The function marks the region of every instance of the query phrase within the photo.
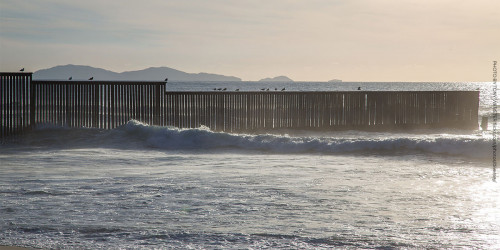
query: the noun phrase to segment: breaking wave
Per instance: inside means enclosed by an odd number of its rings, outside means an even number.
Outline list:
[[[150,126],[133,120],[120,127],[112,130],[82,129],[76,129],[49,127],[43,127],[23,137],[22,144],[35,146],[88,147],[111,147],[135,149],[150,148],[169,150],[224,150],[222,149],[261,151],[276,153],[306,153],[329,154],[354,153],[410,153],[415,152],[454,155],[476,158],[488,158],[491,154],[491,140],[482,135],[416,134],[365,133],[361,136],[345,136],[344,131],[324,136],[297,136],[270,134],[255,135],[251,134],[235,134],[220,132],[215,132],[205,127],[193,129],[181,129],[169,127]]]

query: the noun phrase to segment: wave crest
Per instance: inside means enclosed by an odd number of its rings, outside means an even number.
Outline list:
[[[226,149],[235,150],[258,151],[276,153],[306,153],[321,154],[364,153],[429,153],[453,155],[457,155],[474,158],[486,158],[491,156],[491,140],[484,135],[416,134],[398,134],[367,132],[335,132],[324,134],[293,136],[288,135],[268,134],[255,135],[247,134],[235,134],[220,132],[215,132],[206,127],[191,129],[182,129],[170,127],[151,126],[131,119],[127,124],[112,130],[84,129],[75,129],[48,127],[40,128],[24,136],[22,144],[31,146],[68,147],[102,147],[136,149],[151,148],[169,150],[222,150]]]
[[[316,137],[307,136],[295,137],[284,135],[264,134],[260,135],[234,134],[212,131],[205,127],[193,129],[181,129],[170,127],[151,126],[135,121],[131,121],[117,130],[125,130],[129,137],[133,137],[143,142],[149,147],[172,150],[211,149],[233,149],[265,151],[279,153],[317,153],[324,154],[347,153],[395,152],[414,151],[428,153],[459,155],[477,158],[487,157],[491,154],[490,150],[491,142],[483,137],[473,136],[441,135],[434,137],[425,136],[403,137],[406,135],[387,137],[380,137],[380,134],[373,133],[371,138],[358,138]]]

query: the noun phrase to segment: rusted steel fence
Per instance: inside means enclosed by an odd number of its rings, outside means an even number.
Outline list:
[[[20,133],[30,126],[30,104],[29,100],[32,77],[31,73],[0,73],[0,138],[2,138]]]
[[[31,95],[32,109],[31,124],[47,123],[57,125],[71,127],[83,127],[109,129],[115,128],[126,123],[132,119],[153,125],[164,125],[162,113],[165,86],[165,82],[122,82],[100,81],[32,81]]]
[[[82,127],[111,129],[124,124],[132,119],[153,125],[183,128],[193,128],[204,126],[216,131],[240,132],[264,131],[284,129],[332,130],[382,130],[420,128],[445,128],[478,129],[479,91],[407,91],[401,92],[387,91],[307,92],[280,92],[276,91],[246,92],[165,92],[165,82],[109,81],[34,81],[31,73],[0,73],[0,104],[1,138],[21,132],[37,124],[51,124],[69,127]]]
[[[411,91],[406,92],[382,91],[352,91],[350,92],[167,92],[165,99],[165,124],[181,128],[195,128],[203,125],[217,131],[237,132],[282,129],[343,130],[347,129],[378,130],[417,128],[446,128],[477,129],[478,123],[479,91]]]

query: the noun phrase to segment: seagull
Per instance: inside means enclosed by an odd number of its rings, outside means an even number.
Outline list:
[[[234,90],[237,91],[239,91],[239,89]]]
[[[227,89],[228,88],[224,88],[223,90],[222,88],[222,91],[226,91]]]
[[[164,78],[166,79],[163,81],[167,82],[168,80],[168,78]]]
[[[275,88],[275,91],[277,91],[277,88]]]
[[[92,77],[87,80],[93,80],[93,77]]]
[[[259,90],[263,91],[266,90],[264,89],[266,88],[263,88]]]
[[[68,80],[72,80],[72,76],[71,75],[68,79]]]
[[[285,88],[284,88],[282,89],[281,90],[281,91],[285,91]]]
[[[267,88],[266,91],[269,91],[269,88]]]
[[[24,68],[23,68],[19,71],[24,72]]]
[[[221,88],[216,89],[220,91],[223,89]]]
[[[360,88],[359,86],[357,90],[361,90],[361,86]]]
[[[212,89],[215,91],[218,89],[214,88]]]

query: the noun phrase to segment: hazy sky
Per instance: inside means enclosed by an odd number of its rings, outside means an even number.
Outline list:
[[[0,71],[16,71],[23,67],[30,71],[66,64],[90,65],[119,72],[150,67],[167,66],[191,73],[206,72],[236,76],[246,80],[258,80],[262,78],[285,75],[297,81],[325,81],[337,78],[347,81],[492,81],[492,60],[500,60],[500,0],[494,0],[308,0],[126,0],[114,1],[98,0],[0,0]]]

